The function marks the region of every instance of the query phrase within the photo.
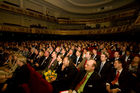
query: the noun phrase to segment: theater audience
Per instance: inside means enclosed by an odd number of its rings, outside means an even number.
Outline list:
[[[139,70],[140,66],[138,61],[139,57],[139,43],[133,42],[129,42],[107,41],[85,41],[81,40],[77,41],[71,40],[54,40],[50,41],[30,41],[12,42],[13,41],[2,42],[0,41],[1,48],[0,46],[0,89],[5,89],[2,87],[5,87],[5,83],[9,83],[6,81],[9,81],[11,77],[17,68],[17,58],[21,56],[23,56],[27,58],[27,63],[31,65],[36,70],[34,71],[40,72],[41,75],[45,72],[49,70],[49,69],[54,70],[58,73],[57,79],[53,81],[56,82],[60,82],[58,83],[51,83],[54,84],[54,91],[57,92],[65,90],[69,88],[65,82],[69,82],[68,86],[70,83],[68,77],[66,78],[64,73],[69,73],[74,74],[73,72],[78,70],[80,74],[81,72],[81,76],[75,83],[75,88],[76,86],[76,82],[84,77],[82,70],[86,70],[85,69],[87,62],[94,59],[97,63],[96,62],[97,67],[95,69],[93,65],[94,70],[95,71],[91,74],[98,73],[97,78],[99,75],[99,81],[101,81],[101,87],[98,88],[103,90],[99,93],[106,93],[107,91],[104,91],[106,86],[105,87],[106,82],[110,84],[110,88],[108,92],[117,92],[128,93],[133,91],[135,93],[139,93],[139,88],[140,84],[139,75],[140,77]],[[124,82],[127,82],[127,78],[122,78],[125,79],[124,81],[120,79],[119,83],[120,81],[119,87],[121,91],[117,90],[119,89],[115,89],[114,88],[111,83],[114,79],[116,74],[112,74],[115,68],[115,72],[117,68],[115,65],[114,65],[117,59],[122,61],[118,62],[119,65],[123,64],[123,69],[120,75],[120,78],[122,77],[121,74],[122,74],[126,71],[129,75],[123,74],[130,80],[134,82],[129,81],[132,86],[128,86],[122,87]],[[81,86],[79,92],[83,91],[83,92],[92,90],[93,85],[86,83],[84,90]],[[70,64],[64,68],[63,69],[62,71],[61,67],[65,64],[64,59],[66,57],[65,61],[66,60],[71,60]],[[57,90],[56,88],[59,84],[64,87],[61,88],[61,87]],[[6,90],[10,91],[9,84]],[[62,84],[60,83],[62,78],[63,79],[67,81],[62,81]],[[14,90],[17,86],[16,85],[12,87]],[[76,75],[75,74],[71,80],[73,80]],[[40,81],[40,79],[36,77],[36,79]],[[70,67],[72,69],[69,69],[69,65]],[[95,91],[96,93],[96,87],[95,89],[94,87]],[[65,63],[69,63],[68,61]],[[102,64],[103,62],[103,66],[102,68]],[[91,92],[87,92],[85,93],[89,93]],[[73,88],[71,89],[74,89],[74,85]],[[89,80],[90,82],[90,77]]]

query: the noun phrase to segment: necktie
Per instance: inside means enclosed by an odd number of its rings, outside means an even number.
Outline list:
[[[46,60],[48,58],[45,58],[41,64],[42,66],[43,64]]]
[[[54,61],[53,58],[50,64],[49,63],[48,69],[49,69]]]
[[[76,66],[77,66],[79,58],[80,57],[77,57],[76,62]]]
[[[118,70],[115,78],[112,82],[111,82],[113,86],[117,81],[118,81],[120,73],[119,72]]]
[[[101,62],[100,69],[98,73],[100,76],[100,73],[104,65],[103,62]]]
[[[86,73],[86,75],[84,77],[76,87],[75,90],[77,91],[84,82],[86,80],[88,73]]]
[[[94,54],[93,59],[95,59],[96,55],[95,56]]]
[[[84,67],[87,62],[87,58],[84,64]]]

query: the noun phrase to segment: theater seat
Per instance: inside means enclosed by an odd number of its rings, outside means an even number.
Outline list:
[[[32,68],[28,63],[27,66],[30,72],[30,76],[29,81],[27,84],[24,84],[20,85],[23,89],[25,93],[52,93],[53,90],[52,85],[42,78],[42,77],[39,73],[34,70],[34,68]]]

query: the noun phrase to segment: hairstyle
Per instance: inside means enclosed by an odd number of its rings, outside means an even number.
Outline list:
[[[27,59],[23,56],[18,56],[17,60],[24,63],[25,65],[27,63]]]
[[[123,61],[119,59],[118,60],[114,60],[116,61],[120,64],[122,64],[123,69],[124,67],[125,66]]]

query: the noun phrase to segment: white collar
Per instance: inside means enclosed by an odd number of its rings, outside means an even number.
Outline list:
[[[116,72],[120,71],[118,72],[121,73],[123,69],[118,70]]]

